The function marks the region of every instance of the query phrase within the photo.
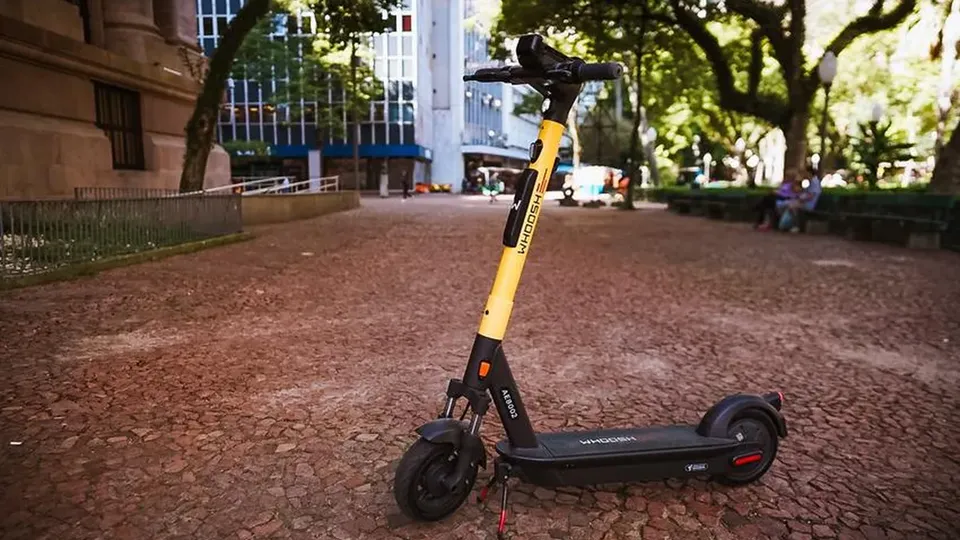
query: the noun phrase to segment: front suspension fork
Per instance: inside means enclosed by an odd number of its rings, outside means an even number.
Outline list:
[[[458,397],[463,397],[467,399],[472,411],[471,418],[468,426],[461,436],[458,451],[458,458],[453,472],[443,480],[445,487],[452,490],[462,486],[467,482],[472,469],[476,467],[479,461],[485,461],[485,452],[479,434],[483,421],[483,417],[489,406],[490,399],[487,393],[470,387],[455,379],[450,381],[447,392],[447,400],[440,418],[452,419]],[[485,467],[485,463],[480,464]]]

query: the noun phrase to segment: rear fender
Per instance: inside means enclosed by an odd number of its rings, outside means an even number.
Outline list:
[[[458,451],[464,447],[468,438],[476,439],[469,446],[473,449],[479,448],[481,456],[479,461],[480,467],[486,469],[487,459],[486,449],[479,437],[468,434],[466,423],[450,418],[439,418],[418,427],[416,431],[424,440],[439,444],[443,443],[452,444]]]
[[[697,428],[697,433],[706,437],[726,438],[729,424],[741,412],[748,409],[757,409],[768,415],[781,438],[786,438],[787,430],[783,416],[768,400],[758,395],[746,394],[736,394],[727,397],[716,403],[703,417]]]

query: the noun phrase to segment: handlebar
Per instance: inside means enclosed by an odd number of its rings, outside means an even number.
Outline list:
[[[619,63],[611,62],[606,63],[584,63],[579,66],[578,77],[581,81],[608,80],[615,80],[620,78],[622,74],[623,68]]]
[[[502,82],[514,84],[521,84],[542,81],[551,81],[576,84],[599,80],[614,80],[621,77],[623,69],[619,63],[587,63],[580,59],[573,59],[568,61],[557,63],[545,70],[533,70],[520,66],[508,66],[497,68],[481,68],[474,73],[463,77],[463,81],[496,82]]]

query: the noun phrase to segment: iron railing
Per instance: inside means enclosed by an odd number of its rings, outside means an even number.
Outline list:
[[[225,235],[242,232],[241,198],[239,194],[145,197],[136,197],[130,191],[127,198],[27,201],[0,201],[0,279],[16,278],[48,272],[62,267]]]
[[[179,192],[175,189],[153,188],[113,187],[74,187],[74,198],[78,200],[130,199],[147,199],[176,196]]]

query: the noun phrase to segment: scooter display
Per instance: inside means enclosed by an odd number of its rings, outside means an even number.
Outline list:
[[[545,97],[538,139],[530,145],[529,165],[520,176],[503,234],[504,247],[492,289],[485,305],[463,378],[449,380],[444,407],[439,417],[417,428],[419,439],[406,451],[396,470],[393,493],[401,510],[413,520],[438,521],[455,512],[471,494],[480,468],[487,468],[488,456],[479,433],[492,400],[507,435],[496,446],[493,474],[478,497],[484,501],[489,490],[499,482],[502,491],[498,538],[504,538],[509,478],[547,487],[572,486],[655,480],[675,477],[708,476],[722,483],[737,485],[755,481],[766,473],[776,457],[779,439],[787,436],[785,421],[780,411],[784,397],[778,391],[762,395],[736,394],[725,397],[706,412],[698,424],[537,433],[533,428],[502,346],[514,302],[514,298],[545,199],[546,187],[559,162],[557,156],[568,113],[586,81],[618,79],[623,71],[618,63],[590,63],[567,57],[546,44],[541,36],[533,34],[520,37],[516,49],[520,65],[480,69],[463,80],[530,85]],[[453,416],[460,399],[467,402],[459,419]]]

